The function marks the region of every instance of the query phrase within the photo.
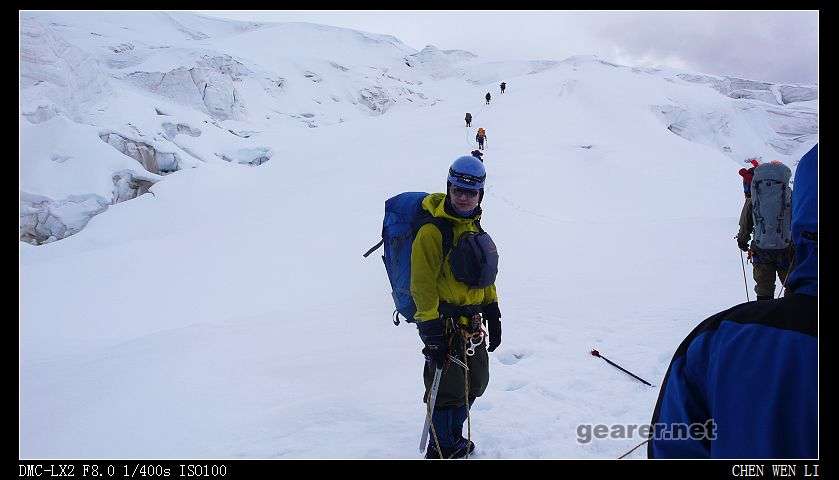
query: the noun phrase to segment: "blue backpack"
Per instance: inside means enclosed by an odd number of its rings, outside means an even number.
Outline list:
[[[412,244],[418,229],[428,223],[432,223],[441,231],[442,239],[443,259],[453,247],[453,228],[450,222],[442,218],[434,217],[422,207],[422,201],[430,194],[423,192],[404,192],[385,201],[385,212],[382,230],[382,240],[363,255],[365,258],[384,244],[383,260],[392,289],[392,295],[396,308],[393,313],[393,323],[398,326],[400,313],[408,323],[415,323],[416,306],[410,293]]]

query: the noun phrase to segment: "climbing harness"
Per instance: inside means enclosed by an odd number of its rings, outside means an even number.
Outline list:
[[[469,318],[467,325],[460,325],[459,331],[464,341],[464,352],[466,356],[473,356],[475,353],[475,348],[479,346],[483,343],[486,336],[486,331],[482,323],[481,315],[476,313]]]
[[[475,332],[464,338],[465,352],[467,356],[473,356],[475,353],[475,348],[481,345],[484,339],[485,335],[483,328],[479,329],[481,330]],[[468,341],[468,347],[466,346]]]

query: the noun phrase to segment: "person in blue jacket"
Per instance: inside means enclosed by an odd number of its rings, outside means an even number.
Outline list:
[[[697,326],[678,347],[665,376],[651,422],[652,433],[648,446],[648,458],[818,458],[818,209],[818,143],[801,160],[796,171],[792,200],[792,237],[795,247],[794,263],[783,298],[741,304],[712,316]]]

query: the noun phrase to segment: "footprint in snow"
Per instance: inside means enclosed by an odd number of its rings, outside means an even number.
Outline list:
[[[531,352],[511,351],[509,352],[505,352],[499,355],[498,359],[502,364],[507,365],[513,365],[519,362],[520,360],[529,356]]]
[[[542,396],[552,400],[558,400],[560,401],[565,400],[565,396],[562,394],[543,387],[538,387],[537,390]]]
[[[528,385],[528,382],[524,381],[514,381],[510,383],[505,387],[505,391],[512,392],[512,391],[516,391]]]

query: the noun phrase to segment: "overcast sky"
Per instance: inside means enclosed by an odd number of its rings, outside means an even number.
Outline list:
[[[195,12],[240,20],[276,22],[303,21],[392,35],[418,50],[431,43],[441,49],[461,49],[473,52],[488,60],[504,60],[563,59],[569,56],[591,54],[623,64],[643,66],[665,65],[709,74],[738,76],[756,80],[810,84],[818,82],[819,11],[666,11],[644,12],[622,11],[415,11],[243,11],[219,10]]]

